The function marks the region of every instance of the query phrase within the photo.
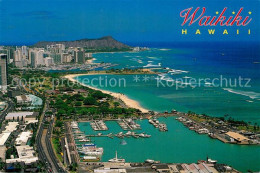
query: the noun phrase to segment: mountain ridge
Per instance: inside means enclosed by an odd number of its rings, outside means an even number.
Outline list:
[[[35,43],[37,44],[31,45],[34,47],[46,47],[47,45],[58,44],[64,44],[66,48],[67,47],[81,47],[90,49],[93,48],[111,48],[115,49],[131,48],[131,46],[129,46],[123,43],[116,40],[111,36],[106,36],[99,38],[95,39],[91,39],[87,38],[77,40],[69,41],[42,41]]]

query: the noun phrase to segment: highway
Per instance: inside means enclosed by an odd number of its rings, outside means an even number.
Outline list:
[[[37,146],[39,157],[39,159],[43,161],[45,164],[47,169],[45,170],[49,173],[52,172],[63,173],[67,172],[63,169],[63,167],[58,164],[59,162],[56,157],[52,147],[51,140],[51,136],[53,125],[53,118],[51,121],[49,127],[48,125],[48,129],[45,129],[44,130],[44,125],[47,120],[46,116],[45,115],[46,111],[49,110],[49,104],[47,100],[46,102],[46,106],[44,107],[43,114],[44,115],[41,122],[40,123],[39,129],[37,137]],[[42,135],[47,130],[47,134]],[[47,150],[49,152],[44,152]],[[45,146],[46,148],[43,147]]]
[[[3,120],[4,122],[5,117],[8,113],[13,111],[14,109],[14,103],[11,101],[6,101],[7,103],[7,107],[1,112],[0,117],[0,122],[2,125]]]

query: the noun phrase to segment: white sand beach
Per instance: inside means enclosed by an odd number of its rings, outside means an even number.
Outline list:
[[[97,88],[95,88],[91,86],[81,83],[74,79],[75,77],[87,75],[95,75],[95,73],[88,73],[90,74],[71,74],[64,76],[64,77],[73,82],[75,82],[79,83],[84,86],[88,87],[92,89],[102,91],[104,93],[109,94],[116,98],[120,99],[129,107],[139,109],[141,112],[146,113],[150,110],[148,110],[142,107],[139,103],[139,102],[136,101],[127,97],[126,95],[119,93],[117,93],[101,89]],[[102,74],[100,73],[96,73],[97,74]]]
[[[87,61],[88,64],[92,64],[94,60],[95,62],[96,58],[93,58],[88,60]]]

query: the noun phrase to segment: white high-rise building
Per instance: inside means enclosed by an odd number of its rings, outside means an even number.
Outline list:
[[[45,65],[44,58],[43,56],[44,50],[38,50],[36,53],[36,58],[35,56],[36,61],[36,65],[38,66],[43,65]]]
[[[22,58],[22,53],[21,49],[17,48],[16,47],[16,51],[14,53],[14,63],[16,67],[23,67]]]
[[[28,50],[27,46],[22,46],[21,50],[22,52],[22,56],[28,58]]]
[[[0,54],[0,81],[1,89],[4,91],[8,90],[7,89],[7,55],[5,54]]]
[[[49,57],[45,57],[47,58],[44,58],[46,68],[47,67],[48,67],[54,64],[54,62],[53,58]]]

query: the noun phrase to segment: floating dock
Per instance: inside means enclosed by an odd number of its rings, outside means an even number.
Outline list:
[[[159,129],[159,130],[164,132],[167,131],[168,131],[167,125],[163,123],[160,123],[157,119],[153,118],[154,119],[149,119],[149,123],[153,125],[154,127]]]
[[[104,131],[108,130],[108,128],[104,122],[105,121],[99,120],[101,121],[96,121],[90,122],[90,124],[93,130],[98,131]]]
[[[123,119],[118,121],[118,123],[123,130],[140,130],[141,128],[142,127],[133,120],[129,118],[130,119]]]

